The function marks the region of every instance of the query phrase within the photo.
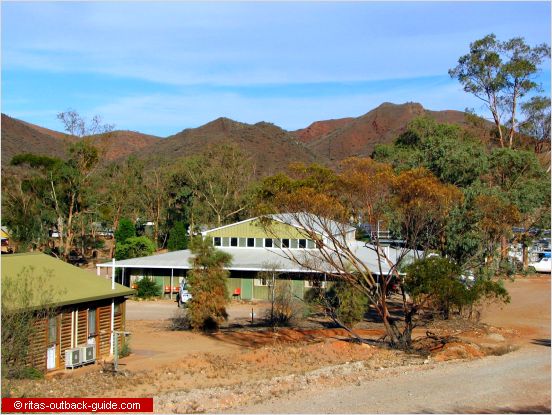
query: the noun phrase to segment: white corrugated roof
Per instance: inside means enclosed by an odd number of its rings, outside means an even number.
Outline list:
[[[330,273],[333,271],[329,265],[320,260],[320,252],[316,249],[310,250],[299,249],[255,248],[220,247],[219,249],[232,255],[232,264],[226,269],[238,271],[259,271],[274,270],[280,272],[326,272]],[[124,260],[116,261],[114,266],[125,268],[189,269],[193,268],[190,261],[193,256],[190,250],[181,250],[162,254]],[[380,269],[376,252],[371,246],[359,241],[354,241],[351,246],[353,254],[373,273],[379,274]],[[390,259],[394,262],[400,254],[398,250],[391,248],[387,248]],[[381,269],[384,274],[388,273],[390,268],[386,260],[381,259]],[[112,262],[96,265],[100,267],[112,267]]]

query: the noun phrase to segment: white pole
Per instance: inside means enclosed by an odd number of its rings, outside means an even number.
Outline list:
[[[112,290],[116,289],[115,288],[115,258],[113,258],[112,261]]]
[[[97,266],[97,276],[100,276],[101,275],[100,268],[101,267]]]
[[[76,346],[75,343],[75,335],[74,337],[75,331],[75,311],[74,309],[71,313],[71,346],[72,348]]]
[[[114,343],[114,298],[112,299],[111,312],[111,324],[110,349],[110,353],[111,357],[113,355]],[[112,290],[116,289],[115,288],[115,258],[113,258],[112,263]]]
[[[173,284],[174,268],[171,268],[171,272],[170,285],[170,298],[172,301],[173,295],[172,297]]]

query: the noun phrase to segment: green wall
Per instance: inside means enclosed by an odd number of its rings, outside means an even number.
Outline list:
[[[268,229],[262,226],[258,219],[247,222],[230,225],[221,229],[209,231],[205,232],[208,236],[213,237],[264,238],[285,238],[308,239],[308,235],[297,228],[274,220]]]

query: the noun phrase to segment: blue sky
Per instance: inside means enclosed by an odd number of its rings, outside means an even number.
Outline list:
[[[290,130],[304,127],[317,120],[362,115],[381,103],[416,101],[433,110],[473,108],[484,115],[481,102],[463,92],[457,81],[450,79],[447,72],[468,49],[470,42],[492,32],[501,40],[522,36],[531,45],[550,41],[550,2],[360,2],[340,3],[324,2],[282,3],[222,2],[199,3],[179,2],[2,2],[2,113],[60,131],[56,113],[72,108],[89,117],[98,114],[118,129],[128,129],[163,136],[200,125],[221,116],[249,123],[268,121]],[[539,79],[546,94],[550,95],[550,66],[547,62]]]

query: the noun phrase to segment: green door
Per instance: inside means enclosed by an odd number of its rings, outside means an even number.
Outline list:
[[[303,280],[292,280],[292,295],[294,299],[303,299],[303,292],[304,284],[305,284]]]
[[[251,300],[253,297],[253,279],[249,278],[242,278],[241,281],[241,298],[247,300]]]

